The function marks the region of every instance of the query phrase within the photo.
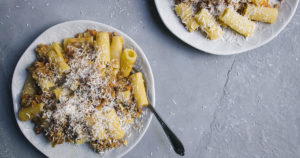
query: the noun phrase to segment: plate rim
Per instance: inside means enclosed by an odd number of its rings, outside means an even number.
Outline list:
[[[158,5],[161,0],[154,0],[155,6],[161,20],[165,26],[170,32],[183,42],[196,49],[203,52],[210,54],[216,55],[227,56],[236,54],[240,54],[248,51],[253,50],[262,46],[268,43],[280,34],[284,28],[288,25],[295,14],[296,11],[298,7],[299,1],[300,0],[296,0],[296,7],[293,8],[292,13],[284,23],[281,28],[274,33],[266,40],[256,45],[254,45],[250,47],[234,51],[233,51],[230,53],[225,54],[219,53],[222,51],[208,51],[202,48],[201,48],[194,44],[192,44],[186,40],[181,37],[180,35],[176,34],[174,30],[172,28],[168,27],[167,22],[162,18],[162,14],[163,14],[160,10]]]
[[[30,140],[24,133],[22,128],[21,127],[21,122],[18,118],[18,105],[19,103],[15,101],[14,96],[15,90],[13,89],[13,85],[16,79],[15,77],[17,72],[17,66],[18,68],[21,62],[20,61],[24,56],[26,52],[30,51],[29,49],[31,45],[32,44],[36,42],[41,36],[49,30],[55,27],[59,27],[60,25],[64,25],[70,23],[87,23],[94,24],[98,26],[104,27],[109,30],[115,31],[121,34],[125,37],[129,39],[130,43],[132,43],[137,49],[140,53],[146,65],[149,69],[149,80],[151,83],[152,94],[151,98],[152,102],[152,106],[156,107],[155,96],[155,82],[153,72],[150,63],[143,50],[131,37],[122,31],[112,26],[106,24],[91,20],[68,20],[70,21],[66,21],[55,24],[53,26],[49,27],[46,29],[41,33],[30,43],[26,49],[19,58],[13,72],[13,74],[11,82],[11,90],[13,106],[13,110],[18,127],[25,138],[39,151],[44,155],[48,157],[50,157],[49,156],[34,144]],[[144,126],[144,130],[140,134],[136,141],[132,143],[132,146],[131,146],[124,152],[118,155],[118,157],[122,157],[131,151],[141,140],[144,136],[146,132],[147,132],[153,117],[154,116],[151,112],[148,120]],[[19,96],[18,99],[20,99]],[[34,132],[33,129],[32,132]]]

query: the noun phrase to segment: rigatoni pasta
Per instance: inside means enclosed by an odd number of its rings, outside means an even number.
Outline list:
[[[34,97],[34,95],[38,94],[37,93],[37,85],[36,87],[35,82],[31,75],[28,75],[26,80],[25,83],[22,93],[21,102],[22,107],[29,107],[31,104],[27,101],[30,100]]]
[[[148,99],[146,92],[145,87],[143,76],[141,72],[137,72],[139,73],[132,74],[130,77],[133,88],[133,92],[136,103],[139,108],[143,108],[141,107],[146,106],[149,104]]]
[[[108,127],[109,125],[109,129],[108,131],[114,139],[120,139],[124,137],[125,133],[121,126],[120,122],[115,110],[114,109],[110,109],[106,112],[104,112],[104,115],[108,121],[107,122]]]
[[[275,22],[278,15],[278,8],[273,8],[261,6],[256,6],[251,4],[247,4],[246,9],[245,7],[244,15],[247,17],[252,20],[263,22],[269,23],[271,24]]]
[[[55,86],[55,84],[54,75],[52,71],[50,71],[50,64],[48,63],[45,64],[45,63],[37,61],[35,61],[35,63],[29,68],[29,72],[32,74],[32,78],[36,81],[36,84],[40,87],[43,92],[49,91],[51,88]],[[55,71],[57,72],[56,69]]]
[[[245,17],[239,14],[236,11],[232,10],[234,9],[226,8],[222,15],[219,18],[222,22],[230,27],[234,30],[246,37],[253,35],[255,27],[255,23],[249,20]]]
[[[114,36],[112,37],[111,48],[111,59],[112,65],[114,69],[120,69],[120,58],[123,48],[123,38],[120,36]]]
[[[93,139],[100,140],[104,140],[108,137],[107,134],[105,127],[107,124],[103,119],[99,119],[99,115],[102,116],[103,114],[102,112],[97,109],[94,113],[89,116],[86,116],[85,119],[86,123],[87,121],[87,126],[92,129],[94,129],[89,132],[91,132],[91,136]]]
[[[40,103],[32,102],[32,105],[29,107],[22,107],[18,112],[18,117],[19,117],[21,121],[26,121],[31,119],[35,117],[35,115],[39,114],[42,110],[43,112],[43,108],[44,104],[42,103]]]
[[[124,49],[124,50],[121,55],[120,60],[120,71],[122,76],[127,77],[129,76],[127,75],[129,75],[136,60],[136,56],[137,58],[135,51],[131,49]]]
[[[195,16],[196,21],[200,24],[201,28],[205,31],[209,39],[213,40],[217,39],[221,37],[223,32],[222,31],[221,27],[219,25],[208,11],[207,9],[201,9]]]
[[[68,38],[64,39],[63,43],[64,49],[65,50],[66,50],[68,45],[74,45],[74,43],[78,43],[76,44],[81,45],[83,43],[88,43],[89,45],[93,45],[93,36],[91,36],[89,37],[73,38]]]
[[[174,11],[181,21],[186,27],[189,32],[193,32],[199,28],[206,34],[208,39],[213,40],[221,38],[223,34],[223,29],[219,26],[225,26],[226,31],[226,25],[238,33],[246,37],[252,36],[254,32],[255,26],[256,24],[251,21],[251,20],[269,23],[271,24],[275,22],[278,14],[278,5],[270,5],[268,0],[251,0],[247,1],[239,0],[232,1],[222,0],[193,0],[177,1],[175,0]]]
[[[175,6],[175,11],[177,15],[182,21],[186,26],[189,32],[193,32],[194,31],[199,27],[199,25],[195,20],[193,17],[193,13],[192,8],[188,5],[184,3],[181,3]]]
[[[115,33],[107,32],[99,32],[95,30],[88,30],[83,33],[79,33],[74,37],[64,39],[62,44],[57,42],[50,44],[39,44],[36,49],[37,59],[28,69],[29,74],[24,87],[21,98],[21,107],[18,112],[19,119],[22,121],[32,120],[35,125],[34,130],[37,134],[43,133],[51,143],[53,147],[58,144],[66,142],[77,144],[89,143],[95,151],[100,152],[110,149],[117,148],[123,145],[127,145],[127,137],[130,133],[132,128],[137,126],[136,121],[143,113],[142,109],[148,102],[144,83],[141,75],[138,71],[133,69],[137,56],[136,52],[132,49],[123,49],[123,38]]]
[[[62,55],[63,50],[60,45],[56,42],[54,42],[51,47],[52,51],[51,49],[48,53],[48,58],[49,62],[53,67],[57,69],[58,73],[61,74],[65,72],[69,71],[70,67],[68,65],[65,61],[63,57],[63,53]]]
[[[101,66],[102,66],[103,69],[104,65],[104,64],[110,61],[110,42],[109,33],[107,32],[101,32],[97,33],[96,39],[96,43],[97,47],[96,48],[98,52],[98,60],[102,62]]]

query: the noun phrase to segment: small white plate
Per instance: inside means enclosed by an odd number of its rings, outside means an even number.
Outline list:
[[[186,43],[199,50],[209,53],[219,55],[228,55],[241,53],[250,50],[257,48],[265,44],[270,41],[280,33],[283,29],[289,22],[294,14],[296,10],[299,0],[283,0],[279,9],[279,14],[277,20],[274,24],[266,24],[258,22],[257,23],[254,35],[245,40],[241,35],[235,35],[236,33],[228,29],[224,29],[223,39],[219,39],[215,41],[208,40],[204,35],[197,31],[190,33],[186,30],[173,10],[174,6],[174,0],[155,0],[156,7],[161,18],[163,22],[166,26],[173,34]]]
[[[29,121],[25,122],[20,121],[17,113],[20,107],[20,98],[24,83],[27,75],[26,68],[34,62],[35,58],[34,48],[40,43],[51,43],[55,41],[61,41],[67,37],[73,37],[77,33],[84,32],[87,28],[102,31],[116,32],[123,37],[125,48],[131,48],[135,50],[137,54],[137,59],[135,67],[143,73],[147,83],[148,91],[148,95],[151,103],[155,106],[155,96],[154,81],[152,71],[148,61],[142,49],[128,36],[124,33],[110,26],[102,24],[97,22],[84,20],[79,20],[77,21],[70,21],[55,25],[44,32],[29,46],[19,60],[14,72],[12,82],[12,93],[15,117],[20,128],[24,135],[36,148],[49,157],[101,157],[105,158],[120,157],[127,153],[139,142],[145,133],[152,119],[152,115],[148,108],[144,109],[146,113],[140,121],[143,126],[137,131],[133,131],[128,139],[128,145],[120,148],[108,151],[100,155],[93,151],[87,143],[80,145],[69,144],[65,143],[52,148],[51,145],[42,134],[36,135],[33,130],[34,124]]]

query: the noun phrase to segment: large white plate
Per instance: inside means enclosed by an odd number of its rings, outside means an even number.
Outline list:
[[[283,0],[283,1],[279,9],[279,13],[277,21],[272,25],[261,23],[257,23],[257,26],[254,35],[246,40],[244,40],[240,35],[236,36],[233,36],[234,32],[226,29],[223,35],[223,39],[220,39],[215,41],[211,41],[206,38],[198,31],[190,33],[186,30],[176,15],[173,9],[174,5],[174,0],[155,0],[156,7],[161,18],[163,22],[170,31],[181,40],[197,49],[204,51],[208,53],[219,55],[228,55],[241,53],[250,50],[257,48],[265,44],[271,40],[278,35],[289,22],[294,14],[296,10],[299,0]]]
[[[19,60],[14,72],[12,82],[12,93],[15,117],[20,128],[24,135],[36,148],[49,157],[101,157],[109,158],[116,157],[121,157],[131,150],[141,139],[145,133],[152,119],[152,114],[148,109],[144,109],[146,113],[141,120],[143,127],[141,127],[139,131],[133,131],[131,135],[128,139],[128,146],[106,152],[100,155],[96,153],[86,144],[79,145],[67,144],[58,145],[53,149],[50,144],[43,135],[36,135],[33,130],[34,125],[29,121],[23,122],[18,119],[17,113],[19,108],[20,97],[27,74],[26,69],[28,66],[32,64],[35,59],[34,48],[40,43],[51,43],[55,41],[62,41],[64,38],[73,36],[77,33],[83,32],[87,29],[95,29],[103,31],[116,32],[124,38],[124,44],[125,48],[131,48],[135,50],[137,54],[137,59],[135,67],[144,74],[147,84],[150,102],[155,106],[155,96],[154,81],[152,71],[148,61],[143,51],[131,38],[124,33],[110,26],[92,21],[81,20],[77,21],[72,21],[61,23],[50,28],[41,34],[26,50]]]

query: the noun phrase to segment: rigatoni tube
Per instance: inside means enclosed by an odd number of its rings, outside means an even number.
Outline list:
[[[115,109],[111,109],[106,112],[104,112],[104,116],[105,116],[109,129],[108,127],[108,131],[113,138],[115,139],[119,139],[123,138],[125,134],[123,128],[121,127],[119,119],[116,113]]]
[[[23,89],[22,95],[32,95],[36,94],[36,88],[35,83],[31,75],[28,75]]]
[[[113,36],[112,38],[111,47],[110,45],[111,53],[111,59],[112,65],[114,69],[120,69],[120,57],[122,52],[123,46],[123,40],[121,36]]]
[[[107,32],[98,32],[96,36],[96,40],[97,48],[96,48],[99,54],[98,53],[98,58],[101,64],[102,62],[103,64],[101,65],[103,69],[104,64],[110,61],[110,42],[109,33]]]
[[[196,30],[199,26],[199,25],[193,17],[193,12],[192,8],[187,4],[185,3],[181,3],[177,5],[176,5],[174,9],[177,15],[186,26],[189,32],[192,32]]]
[[[47,54],[49,62],[54,68],[55,69],[57,70],[59,74],[61,74],[70,70],[70,69],[69,65],[65,62],[63,55],[63,50],[60,45],[56,42],[54,42],[51,47],[53,49],[51,50],[47,53]]]
[[[278,8],[273,8],[260,6],[256,6],[251,4],[247,4],[246,9],[244,11],[244,15],[250,19],[252,20],[264,22],[272,24],[273,23],[276,21],[278,14]]]
[[[149,104],[148,98],[146,92],[143,76],[141,72],[137,72],[139,73],[132,74],[130,77],[133,90],[133,92],[136,103],[139,108],[143,108],[141,107],[146,106]]]
[[[73,43],[85,43],[91,45],[93,45],[93,36],[90,36],[90,37],[74,38],[65,38],[63,42],[63,46],[65,51],[67,50],[67,46]]]
[[[30,120],[34,118],[36,114],[40,113],[43,109],[44,104],[43,103],[39,103],[39,104],[33,101],[31,106],[29,107],[24,108],[24,107],[19,110],[18,112],[18,116],[21,121],[25,121]]]
[[[136,60],[137,55],[136,54],[134,50],[130,49],[125,49],[122,53],[120,59],[120,71],[122,76],[127,77],[128,77]]]
[[[232,9],[228,8],[226,8],[219,18],[222,22],[230,27],[234,30],[246,37],[253,35],[255,27],[255,23],[249,20],[248,19],[248,18],[241,15]]]
[[[196,21],[198,22],[203,30],[207,34],[208,38],[212,40],[217,39],[221,37],[223,32],[222,31],[221,27],[219,26],[213,17],[208,11],[207,9],[201,9],[195,16]]]

